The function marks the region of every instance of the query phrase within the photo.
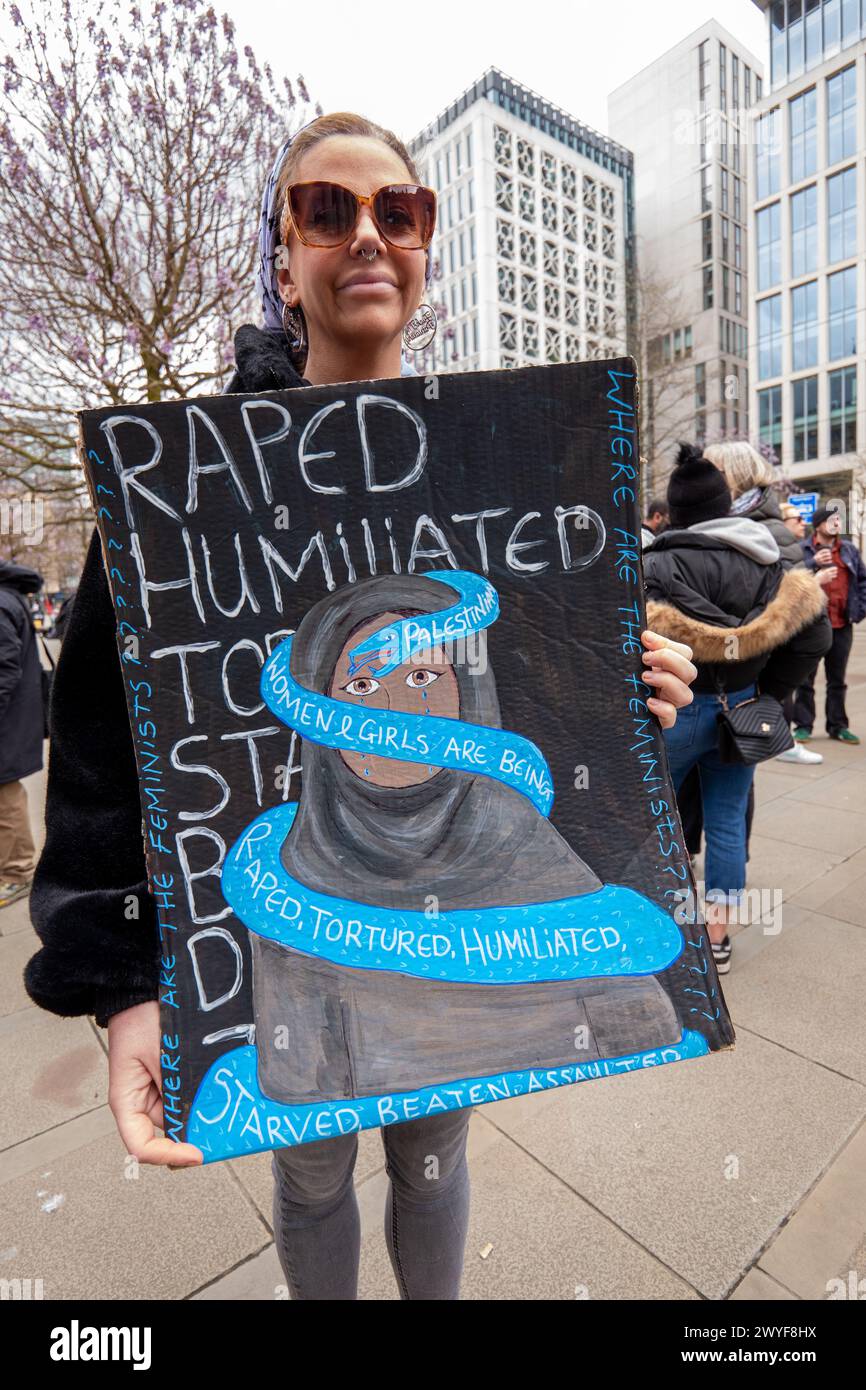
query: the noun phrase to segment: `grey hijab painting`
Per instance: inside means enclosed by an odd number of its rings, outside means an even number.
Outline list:
[[[590,1063],[675,1044],[683,1031],[670,997],[654,974],[507,984],[480,984],[348,966],[311,955],[257,931],[248,920],[253,967],[253,998],[259,1085],[265,1096],[287,1105],[396,1093],[499,1072]],[[278,858],[289,878],[315,891],[357,903],[431,914],[466,908],[519,906],[598,893],[603,883],[525,795],[491,776],[331,747],[303,738],[301,801]],[[459,724],[502,728],[495,675],[488,663],[457,658],[451,645],[419,654],[384,677],[369,666],[354,671],[348,652],[376,630],[403,617],[433,613],[443,608],[443,582],[418,575],[384,575],[342,587],[309,609],[291,642],[291,676],[308,691],[351,703],[454,718]]]

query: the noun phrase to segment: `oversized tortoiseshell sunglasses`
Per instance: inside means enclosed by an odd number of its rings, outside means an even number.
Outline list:
[[[290,185],[287,194],[292,223],[300,240],[310,247],[333,248],[346,242],[355,229],[362,206],[368,206],[377,227],[384,240],[398,249],[426,249],[432,240],[436,218],[436,192],[419,184],[391,184],[382,187],[371,195],[360,195],[336,183],[324,181],[311,181]]]

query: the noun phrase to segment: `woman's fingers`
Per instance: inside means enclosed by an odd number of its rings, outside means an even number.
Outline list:
[[[163,1104],[160,1089],[160,1040],[158,1003],[153,1000],[132,1007],[113,1016],[109,1022],[109,1105],[127,1152],[142,1162],[176,1167],[195,1166],[203,1164],[203,1154],[194,1145],[177,1143],[157,1133],[157,1128],[164,1128]]]
[[[652,687],[654,693],[647,700],[648,707],[658,719],[663,729],[674,727],[678,710],[690,704],[694,698],[690,686],[697,676],[697,670],[691,659],[693,650],[687,645],[668,639],[648,629],[642,633],[644,670],[642,676],[644,683]]]
[[[693,702],[693,693],[688,684],[672,673],[656,669],[652,669],[644,672],[641,678],[644,683],[651,686],[655,696],[670,703],[676,709],[683,708]]]
[[[652,650],[668,649],[683,655],[689,660],[693,656],[692,649],[686,644],[680,643],[647,629],[642,634],[641,639],[644,646]]]
[[[677,716],[677,709],[673,704],[657,697],[653,696],[647,698],[647,706],[658,719],[663,730],[674,726]]]
[[[158,1134],[151,1116],[154,1110],[148,1112],[129,1103],[129,1098],[114,1099],[110,1105],[122,1140],[128,1153],[143,1163],[181,1167],[203,1164],[203,1154],[193,1145],[176,1142]]]
[[[643,660],[648,672],[667,673],[677,678],[686,689],[697,678],[697,669],[691,660],[692,650],[684,644],[676,643],[669,644],[643,652]],[[676,691],[672,691],[671,696],[678,706],[689,704],[692,698],[691,692]],[[645,633],[643,637],[658,638],[657,634]],[[668,639],[659,639],[664,643]]]

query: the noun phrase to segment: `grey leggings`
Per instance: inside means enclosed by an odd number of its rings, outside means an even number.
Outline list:
[[[385,1238],[402,1300],[458,1300],[469,1213],[469,1187],[466,1141],[471,1108],[382,1127],[389,1187],[385,1211]],[[360,1249],[360,1218],[353,1179],[358,1143],[356,1133],[274,1151],[274,1230],[277,1253],[293,1300],[356,1300]]]

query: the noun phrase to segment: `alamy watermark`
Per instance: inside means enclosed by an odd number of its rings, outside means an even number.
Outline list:
[[[40,545],[44,536],[44,500],[39,494],[27,493],[20,497],[0,497],[0,533],[4,536],[21,536],[26,546]]]

